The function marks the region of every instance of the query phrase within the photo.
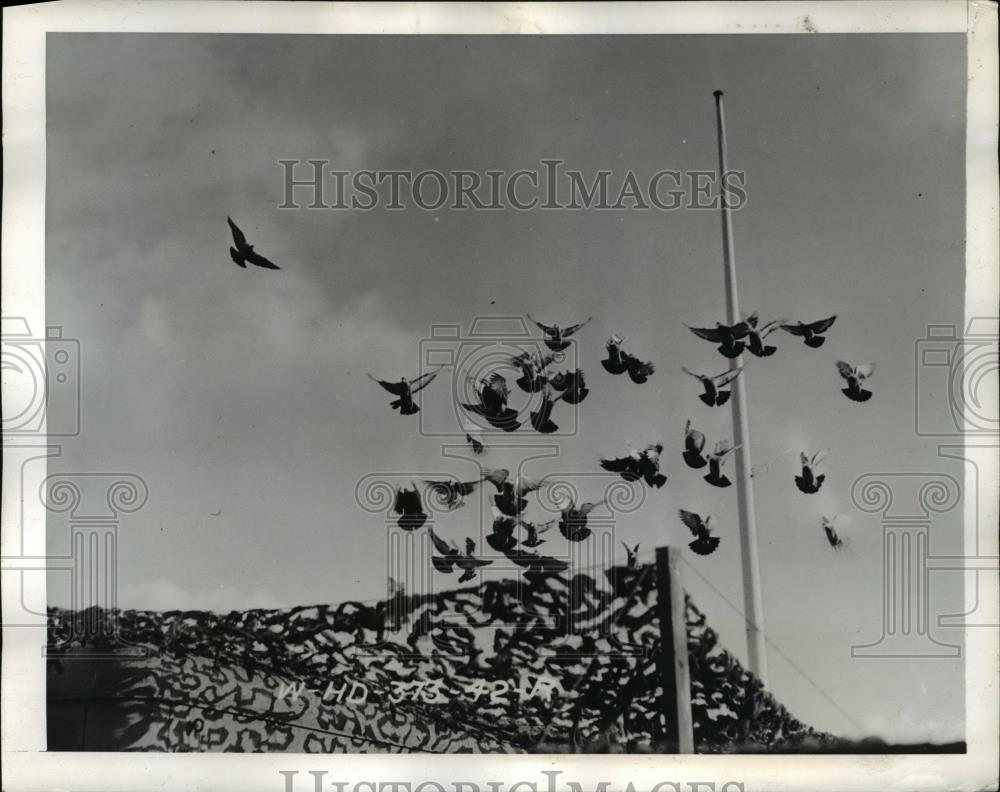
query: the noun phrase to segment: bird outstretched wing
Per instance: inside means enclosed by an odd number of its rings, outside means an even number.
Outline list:
[[[763,339],[781,327],[784,320],[774,320],[765,324],[758,329],[759,336]]]
[[[446,542],[434,533],[433,529],[428,528],[428,532],[435,547],[440,553],[446,556],[451,556],[458,555],[459,553],[458,549],[452,544]]]
[[[546,334],[554,334],[557,328],[554,326],[549,326],[539,322],[533,318],[530,314],[526,314],[528,319],[533,323]]]
[[[688,420],[685,427],[685,435],[686,439],[689,439],[694,448],[699,452],[703,450],[706,442],[706,436],[698,430],[691,428],[691,422]]]
[[[601,458],[600,463],[601,467],[610,472],[622,473],[627,472],[636,473],[638,469],[637,459],[632,456],[611,459]]]
[[[781,328],[793,335],[798,336],[806,336],[810,331],[808,327],[801,322],[794,323],[796,324],[786,323],[781,324]]]
[[[734,380],[739,376],[743,369],[743,365],[733,369],[731,369],[717,375],[712,378],[717,387],[722,387],[728,384]]]
[[[834,323],[836,319],[836,315],[829,316],[831,317],[810,323],[805,326],[809,332],[816,333],[822,333],[827,331]]]
[[[415,393],[429,385],[441,370],[440,368],[419,376],[410,382],[411,389],[411,393]]]
[[[705,526],[701,517],[697,514],[686,510],[680,509],[678,513],[681,520],[691,531],[695,536],[699,536],[704,532]]]
[[[277,270],[282,269],[280,267],[269,260],[265,257],[255,252],[251,252],[246,256],[247,261],[259,267],[268,269]]]
[[[368,373],[367,376],[373,381],[379,384],[386,390],[394,395],[402,395],[404,391],[404,387],[402,383],[391,382],[380,380]]]
[[[242,251],[247,245],[246,237],[239,227],[227,215],[227,220],[229,227],[230,227],[234,242],[237,248]]]
[[[694,372],[690,370],[683,366],[682,365],[682,369],[687,375],[691,376],[700,381],[705,381],[703,380],[709,379],[703,375]]]
[[[726,337],[723,332],[716,328],[698,328],[688,326],[688,329],[698,337],[714,343],[721,343]]]
[[[592,320],[592,317],[587,317],[589,318],[580,323],[565,328],[562,332],[563,337],[569,336],[576,332]]]
[[[840,376],[845,379],[850,379],[855,373],[855,368],[843,360],[837,360],[836,365]]]

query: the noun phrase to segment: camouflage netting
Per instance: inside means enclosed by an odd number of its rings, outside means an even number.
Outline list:
[[[654,566],[612,569],[603,576],[484,582],[481,586],[419,596],[399,596],[371,605],[360,603],[227,613],[49,610],[50,725],[55,712],[72,721],[72,707],[87,705],[82,720],[105,733],[77,738],[93,749],[303,751],[657,752],[664,749],[658,660],[660,643]],[[797,721],[719,643],[703,614],[685,598],[696,751],[773,750],[832,743],[834,739]],[[146,655],[129,659],[122,651],[129,647]],[[94,659],[99,654],[118,655],[118,659]]]

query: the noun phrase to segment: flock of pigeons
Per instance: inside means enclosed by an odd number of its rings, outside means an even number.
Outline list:
[[[525,496],[540,489],[545,483],[520,477],[511,482],[509,471],[484,469],[482,478],[468,482],[428,480],[424,483],[447,510],[458,508],[477,487],[487,481],[495,487],[496,518],[486,542],[525,570],[526,578],[557,574],[569,566],[565,561],[533,551],[545,541],[539,537],[556,523],[563,538],[576,543],[591,537],[587,515],[605,502],[566,505],[559,518],[537,526],[523,516],[528,503]],[[777,349],[768,339],[778,328],[800,338],[812,350],[822,347],[837,315],[811,322],[789,322],[780,318],[761,325],[756,312],[732,326],[717,322],[714,328],[688,327],[696,336],[715,344],[722,355],[732,361],[747,351],[758,358],[771,357]],[[528,416],[533,430],[546,435],[559,430],[551,415],[556,403],[580,404],[589,394],[583,370],[549,372],[558,355],[523,352],[507,362],[519,375],[514,382],[523,392],[543,394],[541,404]],[[491,426],[508,433],[522,427],[519,413],[507,404],[511,391],[503,374],[496,370],[478,382],[475,402],[462,404],[463,409],[484,419]],[[722,471],[727,459],[740,448],[724,440],[717,441],[712,452],[705,452],[706,437],[688,421],[685,427],[682,457],[690,469],[709,468],[703,479],[714,487],[725,488],[733,483]],[[668,478],[659,471],[663,444],[658,443],[617,458],[600,458],[600,466],[630,482],[643,481],[648,487],[661,488]],[[476,556],[476,542],[467,538],[464,551],[428,530],[439,556],[433,556],[434,567],[445,574],[461,569],[460,583],[475,577],[476,570],[493,562]],[[624,350],[625,337],[614,335],[606,342],[607,357],[600,362],[610,375],[627,374],[633,383],[644,384],[655,372],[654,364]],[[396,382],[369,377],[395,397],[389,406],[407,416],[421,410],[413,396],[434,381],[441,368],[410,379],[402,377]],[[726,405],[731,396],[731,385],[743,371],[742,364],[713,375],[682,369],[702,385],[701,401],[711,407]],[[427,518],[420,489],[411,482],[412,489],[398,489],[393,506],[400,529],[412,531],[422,527]],[[712,518],[681,509],[678,516],[695,538],[688,544],[692,551],[705,556],[715,551],[721,540],[713,533]],[[853,365],[837,359],[836,368],[846,384],[841,393],[856,402],[866,402],[873,394],[865,385],[876,369],[874,364]],[[229,249],[232,260],[243,269],[248,264],[275,271],[281,268],[254,250],[239,227],[227,216],[234,244]],[[817,472],[826,455],[823,451],[811,455],[800,453],[801,472],[793,478],[798,490],[809,495],[818,492],[826,476]],[[566,327],[544,324],[527,316],[542,331],[545,345],[555,354],[571,346],[570,338],[592,319]],[[849,542],[838,535],[833,521],[824,516],[821,525],[831,547],[840,550]],[[486,444],[468,433],[465,439],[477,456],[486,453]],[[626,548],[630,570],[636,568],[638,547]]]
[[[446,510],[457,508],[479,485],[488,482],[496,489],[493,500],[497,515],[486,543],[526,569],[526,577],[556,574],[566,568],[565,561],[533,551],[546,540],[539,537],[555,525],[568,542],[585,541],[593,532],[587,525],[588,514],[603,502],[566,505],[559,518],[539,526],[525,519],[526,496],[544,486],[544,482],[522,478],[511,482],[509,471],[484,469],[483,476],[474,481],[426,480],[424,484]],[[556,355],[524,352],[506,362],[518,375],[514,383],[526,393],[542,393],[542,402],[530,415],[530,425],[545,435],[559,429],[552,418],[553,406],[559,400],[576,405],[589,394],[583,370],[549,372]],[[696,336],[714,343],[722,355],[733,360],[746,350],[758,357],[770,357],[777,348],[766,340],[777,328],[802,338],[807,348],[820,348],[836,316],[809,323],[777,320],[761,325],[755,313],[736,325],[717,323],[714,328],[689,328]],[[509,406],[510,386],[501,371],[493,371],[479,381],[474,403],[461,403],[462,408],[504,432],[516,432],[522,425],[518,412]],[[732,485],[722,468],[739,447],[721,439],[710,452],[706,451],[707,438],[688,421],[685,427],[682,458],[691,469],[708,468],[703,480],[722,489]],[[663,444],[656,443],[618,458],[600,458],[600,466],[630,482],[642,481],[651,488],[662,488],[668,478],[659,471]],[[473,578],[478,569],[492,562],[476,555],[476,542],[467,538],[464,551],[431,532],[432,541],[439,555],[434,557],[435,568],[444,573],[462,570],[460,583]],[[624,350],[624,337],[615,335],[608,340],[602,366],[612,375],[626,374],[635,384],[644,384],[655,371],[654,364]],[[432,382],[441,368],[412,379],[402,378],[396,382],[371,378],[396,397],[389,406],[407,415],[420,410],[412,396]],[[713,376],[682,369],[702,384],[701,402],[713,407],[725,405],[731,397],[731,385],[744,369],[740,365]],[[721,540],[713,533],[712,518],[681,509],[678,516],[694,537],[688,547],[702,556],[713,553]],[[413,531],[427,520],[418,486],[411,481],[411,489],[398,489],[394,507],[400,528]],[[853,401],[865,402],[873,395],[862,386],[874,370],[874,365],[853,366],[839,360],[836,367],[848,384],[842,392]],[[818,492],[826,476],[818,471],[826,452],[811,454],[800,453],[801,472],[793,478],[798,489],[807,495]],[[539,322],[528,317],[542,332],[547,348],[557,353],[569,346],[569,338],[591,320],[564,328]],[[832,548],[840,550],[848,544],[835,531],[833,521],[823,516],[821,526]],[[465,439],[477,456],[486,453],[486,444],[467,433]],[[637,549],[626,547],[631,569],[637,562]]]

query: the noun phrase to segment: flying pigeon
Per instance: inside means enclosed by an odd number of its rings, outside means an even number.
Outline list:
[[[621,543],[625,548],[627,555],[627,569],[634,570],[638,568],[638,561],[637,559],[639,546],[638,542],[633,548],[630,548],[623,540]]]
[[[253,245],[248,244],[245,235],[228,216],[227,221],[230,227],[235,246],[229,249],[233,261],[242,268],[246,268],[247,262],[262,268],[277,270],[281,268],[266,258],[255,252]]]
[[[718,537],[712,535],[710,524],[712,520],[711,516],[704,518],[695,513],[680,509],[679,514],[680,518],[696,538],[688,544],[691,550],[700,555],[709,555],[716,549],[720,541]]]
[[[546,541],[539,536],[550,529],[555,521],[550,521],[547,523],[537,526],[521,519],[520,524],[527,532],[527,537],[521,542],[524,546],[533,548],[542,544]]]
[[[559,427],[551,420],[551,414],[554,403],[560,399],[564,398],[565,392],[553,397],[551,389],[547,388],[542,392],[542,401],[537,411],[530,411],[530,421],[535,430],[543,434],[548,434],[557,431]]]
[[[545,336],[545,343],[552,351],[560,351],[565,349],[570,346],[570,342],[564,340],[572,335],[589,322],[592,318],[591,316],[583,322],[565,328],[561,328],[557,325],[545,325],[532,318],[529,313],[528,319],[534,323],[538,328],[542,330]]]
[[[600,463],[602,468],[610,472],[618,472],[624,480],[630,482],[642,479],[650,486],[660,488],[666,483],[667,477],[659,473],[659,462],[663,447],[662,444],[648,445],[643,451],[634,450],[627,456],[614,459],[601,458]]]
[[[774,354],[776,347],[772,345],[765,345],[764,340],[772,333],[781,327],[784,320],[775,320],[758,327],[758,316],[754,314],[746,319],[749,328],[746,346],[747,350],[757,357],[766,357]]]
[[[380,385],[386,390],[399,398],[390,402],[390,406],[404,415],[410,415],[419,411],[420,407],[413,402],[413,395],[431,383],[439,372],[440,368],[419,376],[411,380],[404,378],[395,383],[377,379],[368,372],[368,377]]]
[[[644,384],[655,371],[655,365],[650,361],[643,361],[633,356],[629,355],[627,372],[631,380],[637,384]]]
[[[812,458],[808,457],[805,453],[800,453],[800,460],[802,468],[801,474],[794,477],[796,485],[801,492],[808,494],[814,494],[820,489],[825,479],[825,474],[817,474],[815,469],[818,467],[825,457],[825,451],[821,451],[814,454]]]
[[[796,336],[802,337],[806,346],[813,348],[819,348],[825,342],[825,338],[822,334],[826,332],[834,323],[837,315],[833,315],[826,319],[819,320],[811,323],[805,323],[800,321],[793,324],[788,324],[784,323],[780,325],[782,329]]]
[[[864,402],[871,398],[872,392],[862,387],[863,383],[873,375],[876,367],[874,363],[857,366],[853,366],[843,361],[838,360],[836,365],[841,376],[849,385],[841,391],[850,399],[857,402]]]
[[[561,515],[558,526],[561,533],[567,540],[574,542],[583,541],[591,536],[592,530],[587,526],[588,516],[591,511],[606,502],[603,500],[596,503],[585,503],[578,507],[572,503],[567,507],[561,510]]]
[[[582,401],[589,394],[589,390],[586,386],[583,370],[578,369],[559,373],[548,380],[554,389],[562,392],[562,397],[565,402],[572,404],[576,404]]]
[[[731,391],[723,388],[732,382],[742,371],[744,367],[740,366],[712,376],[698,374],[682,366],[684,372],[700,381],[705,392],[698,397],[708,406],[720,406],[725,404],[731,396]]]
[[[452,543],[445,542],[444,540],[436,535],[432,528],[428,528],[428,533],[435,547],[443,558],[433,557],[435,561],[439,560],[445,563],[451,564],[460,554],[458,548]],[[436,562],[435,565],[441,571],[451,572],[451,566],[446,569],[441,569]]]
[[[704,476],[704,480],[713,485],[722,488],[730,486],[731,482],[725,475],[721,474],[721,469],[725,462],[731,454],[737,450],[740,446],[731,447],[726,441],[721,441],[716,444],[714,453],[707,455],[709,467],[709,473]]]
[[[499,516],[494,521],[491,532],[486,539],[488,544],[495,550],[502,552],[512,549],[517,545],[517,539],[513,534],[517,524],[517,519],[505,516]]]
[[[486,449],[483,443],[479,440],[471,436],[468,432],[466,435],[466,441],[475,455],[483,455]]]
[[[519,477],[515,482],[505,479],[498,487],[498,493],[494,498],[494,504],[501,513],[511,517],[517,517],[527,507],[527,501],[524,496],[541,488],[542,481]]]
[[[473,481],[461,482],[454,480],[423,480],[430,490],[438,495],[444,508],[450,511],[464,505],[464,497],[472,493],[475,489],[484,479],[481,478]]]
[[[457,579],[459,583],[465,582],[474,578],[478,568],[492,564],[492,561],[475,557],[473,554],[476,548],[476,544],[471,538],[467,538],[465,555],[457,558],[455,563],[459,568],[463,570],[463,574]]]
[[[555,355],[543,355],[524,352],[509,361],[511,366],[521,371],[521,376],[516,380],[516,384],[523,390],[530,393],[539,392],[544,386],[547,380],[544,369],[555,360]]]
[[[746,338],[750,330],[750,324],[745,320],[733,325],[727,325],[717,322],[715,328],[699,328],[687,326],[698,337],[720,345],[716,348],[725,356],[729,358],[737,358],[742,352],[746,344],[742,339]]]
[[[520,424],[517,420],[517,412],[507,406],[507,401],[510,391],[505,379],[499,372],[495,372],[480,381],[480,388],[478,395],[480,400],[478,404],[462,403],[463,408],[485,418],[490,425],[508,432],[512,432],[519,428]]]
[[[847,548],[851,539],[843,539],[838,535],[834,525],[835,519],[831,520],[824,516],[822,518],[822,527],[828,541],[832,548],[837,551]]]
[[[622,350],[622,345],[625,340],[623,336],[614,335],[606,342],[607,358],[602,361],[602,366],[610,373],[616,375],[623,373],[627,370],[630,357],[632,356]]]
[[[703,453],[706,442],[706,438],[703,433],[691,427],[691,421],[687,420],[685,427],[685,449],[682,455],[687,465],[694,469],[699,469],[704,467],[708,463]]]
[[[419,492],[415,485],[411,482],[413,490],[402,488],[397,491],[394,506],[394,512],[400,515],[396,523],[401,530],[412,531],[422,526],[427,521],[427,514],[424,512]]]

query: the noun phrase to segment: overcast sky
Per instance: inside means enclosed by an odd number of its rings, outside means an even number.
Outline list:
[[[50,471],[132,471],[149,483],[149,505],[123,521],[119,591],[122,607],[235,609],[368,599],[385,595],[384,519],[356,507],[354,486],[367,472],[451,471],[467,477],[471,467],[441,457],[441,440],[418,435],[418,417],[398,416],[365,371],[390,379],[418,373],[420,341],[435,323],[469,324],[476,315],[522,315],[564,324],[596,317],[578,336],[592,393],[579,409],[580,433],[559,440],[559,463],[527,470],[593,471],[598,457],[662,439],[670,482],[616,528],[629,543],[687,545],[677,507],[715,514],[723,544],[712,557],[686,557],[717,591],[688,569],[685,584],[730,649],[745,659],[743,620],[723,601],[742,602],[735,490],[712,489],[681,463],[678,450],[686,417],[714,438],[731,436],[730,413],[704,407],[680,365],[722,372],[726,361],[683,326],[724,320],[720,225],[715,211],[352,212],[282,210],[282,158],[328,158],[337,169],[535,169],[545,156],[592,175],[601,169],[650,175],[663,168],[712,170],[716,163],[713,89],[725,88],[731,167],[747,171],[748,204],[734,219],[742,307],[768,317],[839,317],[824,348],[812,351],[782,332],[776,357],[752,362],[747,376],[767,635],[812,681],[770,651],[771,688],[792,712],[813,725],[845,735],[876,734],[894,739],[963,738],[962,660],[850,659],[850,644],[875,641],[881,633],[881,525],[851,505],[851,483],[867,471],[963,472],[913,432],[914,344],[929,324],[963,322],[965,49],[963,35],[835,35],[620,37],[362,37],[50,34],[48,38],[47,320],[81,342],[83,432],[50,465]],[[629,348],[656,361],[657,372],[644,387],[605,374],[598,362],[611,332],[627,335]],[[878,364],[873,401],[860,406],[841,396],[837,357]],[[282,271],[240,270],[229,260],[227,213]],[[830,449],[821,493],[804,497],[791,483],[798,451]],[[960,574],[934,575],[932,614],[963,611]],[[931,552],[961,553],[960,508],[934,522]],[[475,510],[468,507],[440,520],[440,532],[458,542],[474,530]],[[837,514],[851,549],[837,555],[823,541],[819,516]],[[444,375],[421,394],[427,405],[448,404],[452,387]],[[511,452],[494,454],[492,464],[516,465]],[[52,551],[66,548],[62,533],[49,536]],[[958,630],[938,630],[939,637],[958,644]],[[819,693],[833,695],[849,721]]]

